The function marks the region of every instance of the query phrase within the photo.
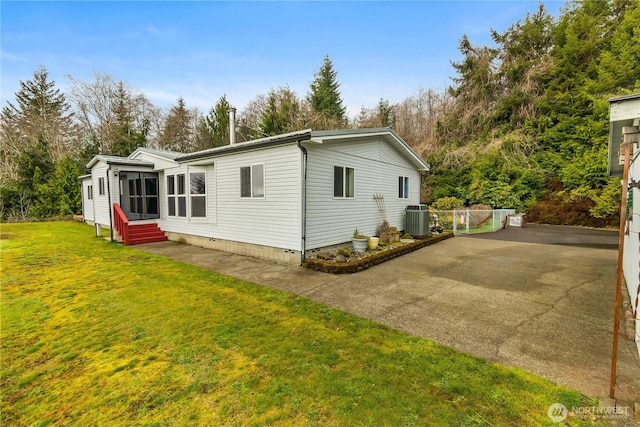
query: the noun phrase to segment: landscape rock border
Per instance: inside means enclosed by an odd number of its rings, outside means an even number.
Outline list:
[[[337,262],[318,259],[308,259],[303,263],[303,267],[311,270],[334,274],[349,274],[359,272],[389,260],[416,250],[436,243],[449,238],[454,237],[453,233],[444,233],[430,236],[405,245],[382,252],[373,254],[356,260],[339,263]]]

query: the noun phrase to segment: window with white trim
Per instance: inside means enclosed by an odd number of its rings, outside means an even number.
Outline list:
[[[167,181],[167,198],[168,212],[168,216],[176,216],[176,208],[175,185],[175,175],[170,175],[166,177]]]
[[[185,184],[185,174],[177,174],[175,175],[167,175],[167,196],[168,216],[187,217],[187,210]]]
[[[205,172],[194,172],[190,174],[190,197],[191,217],[206,217],[206,203],[205,180]]]
[[[240,168],[240,198],[265,198],[265,169],[264,164],[255,164],[250,166]]]
[[[177,217],[186,217],[187,215],[186,201],[185,182],[185,174],[176,174],[177,188]]]
[[[101,177],[98,179],[99,189],[99,195],[105,195],[105,182],[103,177]]]
[[[409,197],[409,177],[401,176],[398,179],[398,198],[403,199],[408,199]]]
[[[93,187],[92,185],[88,185],[87,188],[87,196],[88,200],[92,200],[93,198]]]
[[[334,198],[355,198],[355,172],[354,168],[339,166],[334,166]]]

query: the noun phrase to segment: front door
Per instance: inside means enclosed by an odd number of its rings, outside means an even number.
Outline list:
[[[138,220],[159,218],[158,183],[158,174],[154,173],[130,172],[121,172],[120,177],[120,203],[123,210],[129,220]]]

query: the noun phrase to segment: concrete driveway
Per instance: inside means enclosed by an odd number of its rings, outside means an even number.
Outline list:
[[[483,235],[458,237],[427,247],[356,274],[339,276],[305,270],[301,268],[169,242],[136,246],[142,250],[163,255],[266,286],[288,291],[387,325],[502,364],[519,367],[594,397],[608,397],[617,256],[617,232],[544,226],[529,226],[521,229],[509,229]],[[635,345],[621,333],[618,357],[617,398],[628,401],[637,401],[640,394],[640,362]]]

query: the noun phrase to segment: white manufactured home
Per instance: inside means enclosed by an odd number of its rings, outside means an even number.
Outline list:
[[[382,194],[389,224],[403,230],[406,206],[420,204],[421,174],[430,168],[411,147],[390,128],[328,131],[301,131],[185,154],[139,147],[129,157],[96,156],[89,163],[90,174],[81,177],[83,193],[83,213],[85,221],[111,229],[113,237],[129,244],[155,241],[157,237],[230,252],[299,264],[313,252],[325,247],[349,242],[356,226],[361,233],[373,235],[382,221],[374,195]]]

